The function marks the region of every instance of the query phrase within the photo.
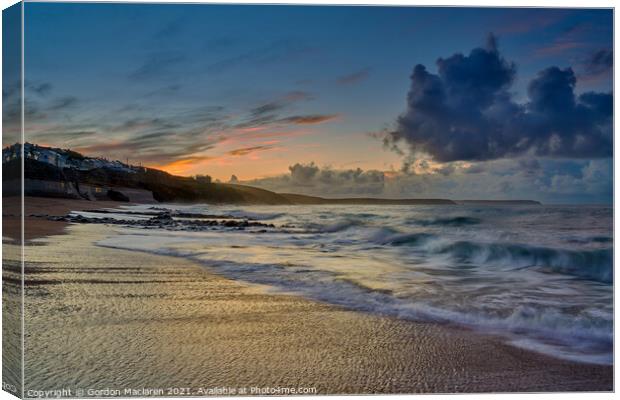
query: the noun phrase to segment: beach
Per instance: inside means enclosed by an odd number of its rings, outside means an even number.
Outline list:
[[[418,322],[354,311],[288,294],[274,293],[264,286],[228,279],[197,263],[180,258],[101,247],[95,243],[115,233],[116,226],[71,224],[55,226],[45,235],[32,236],[25,250],[26,260],[25,320],[26,324],[25,392],[65,389],[97,391],[102,396],[119,392],[127,396],[145,389],[162,389],[162,394],[193,395],[215,394],[218,388],[245,388],[249,390],[299,390],[306,394],[496,392],[565,391],[608,391],[613,389],[613,367],[567,361],[508,345],[497,338],[448,324]],[[45,199],[50,202],[76,209],[88,203]]]
[[[25,209],[23,217],[25,221],[24,238],[26,242],[38,238],[53,235],[62,234],[68,225],[67,223],[57,221],[53,221],[40,217],[35,217],[34,215],[40,216],[45,215],[59,216],[64,215],[71,211],[89,210],[110,207],[116,207],[121,203],[110,201],[88,201],[71,199],[36,197],[26,196],[24,202]],[[19,229],[21,217],[21,200],[17,197],[8,197],[4,199],[3,212],[3,235],[13,240],[19,240]]]

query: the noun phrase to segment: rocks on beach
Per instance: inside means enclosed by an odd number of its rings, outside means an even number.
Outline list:
[[[78,214],[69,214],[62,216],[39,215],[33,214],[29,216],[33,217],[44,218],[54,221],[89,224],[106,224],[121,225],[139,227],[146,229],[188,230],[195,231],[211,229],[218,227],[230,228],[241,230],[254,227],[269,228],[275,228],[275,224],[268,224],[248,219],[243,219],[234,217],[183,213],[174,213],[166,209],[160,209],[157,213],[150,212],[144,213],[119,211],[117,212],[105,210],[89,211],[93,213],[103,214],[102,217],[88,217]],[[121,214],[144,217],[146,218],[126,219],[116,218],[103,216],[110,213]],[[263,232],[267,230],[263,229],[258,232]]]

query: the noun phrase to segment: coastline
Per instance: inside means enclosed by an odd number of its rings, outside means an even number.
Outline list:
[[[26,317],[30,328],[26,338],[26,390],[52,390],[62,386],[101,389],[109,388],[226,387],[316,387],[318,394],[487,392],[566,391],[607,391],[613,389],[613,366],[590,365],[561,360],[504,344],[495,337],[440,324],[408,321],[350,311],[290,295],[268,293],[265,288],[223,278],[204,267],[184,259],[101,247],[94,243],[115,231],[100,225],[71,225],[33,238],[26,248]],[[91,202],[99,208],[110,207],[102,202]]]

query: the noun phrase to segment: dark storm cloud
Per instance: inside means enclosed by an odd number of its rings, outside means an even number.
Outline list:
[[[520,104],[513,100],[510,90],[516,74],[516,66],[504,59],[498,51],[495,38],[490,36],[485,48],[474,48],[469,55],[457,54],[437,61],[437,74],[431,73],[422,65],[416,65],[411,76],[411,85],[407,98],[407,110],[398,118],[395,129],[386,133],[384,141],[387,146],[394,148],[400,143],[406,143],[412,154],[427,153],[438,161],[479,161],[518,156],[530,152],[540,156],[585,158],[611,156],[612,148],[611,109],[612,94],[590,93],[575,96],[576,76],[571,68],[550,67],[539,73],[527,86],[528,102]]]

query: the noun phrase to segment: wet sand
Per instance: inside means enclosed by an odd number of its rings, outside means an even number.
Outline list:
[[[26,390],[52,390],[62,388],[101,389],[190,388],[190,394],[202,395],[198,388],[229,387],[309,387],[321,394],[452,392],[555,391],[612,391],[613,367],[582,364],[559,360],[503,344],[497,338],[439,324],[414,322],[354,312],[290,295],[272,294],[261,287],[223,278],[194,263],[182,259],[100,247],[93,243],[114,232],[114,228],[97,225],[70,225],[64,234],[34,240],[26,248],[26,357],[25,362]]]
[[[84,211],[103,208],[113,208],[122,205],[127,205],[133,203],[123,203],[111,201],[92,201],[73,199],[34,197],[26,196],[24,199],[24,214],[25,224],[24,237],[27,242],[31,240],[45,236],[62,234],[69,223],[58,221],[51,221],[45,218],[31,216],[38,215],[63,216],[72,211]],[[3,236],[14,241],[20,240],[20,232],[19,228],[21,221],[21,201],[19,197],[8,197],[3,199]]]

